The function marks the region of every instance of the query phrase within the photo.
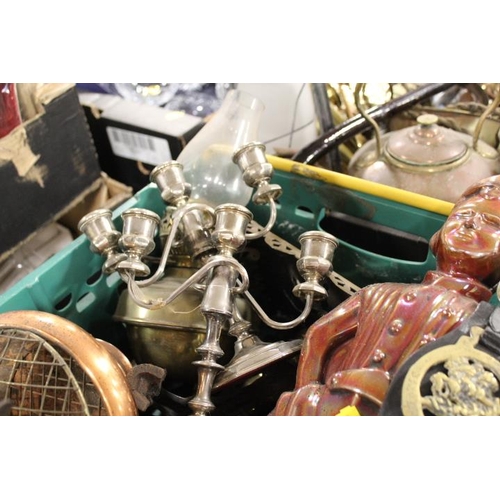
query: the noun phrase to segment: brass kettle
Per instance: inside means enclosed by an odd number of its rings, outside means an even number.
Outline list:
[[[180,387],[191,388],[197,381],[197,367],[192,363],[200,358],[196,349],[201,345],[206,337],[207,323],[200,309],[203,293],[193,285],[169,304],[160,309],[152,310],[139,306],[132,298],[127,289],[121,292],[113,318],[125,325],[128,339],[134,360],[139,363],[149,363],[166,369],[167,373],[164,385],[167,389],[176,390]],[[153,299],[168,296],[197,271],[198,267],[188,267],[181,265],[167,267],[162,279],[147,288],[148,296]],[[219,342],[224,353],[219,361],[224,367],[234,355],[235,338],[224,330]],[[237,297],[236,302],[242,318],[252,323],[256,321],[249,302],[245,298]]]
[[[417,119],[417,125],[388,133],[371,140],[357,150],[348,164],[347,173],[353,176],[454,203],[469,185],[483,178],[500,173],[500,155],[494,148],[480,140],[475,140],[472,136],[438,125],[438,116],[431,114],[422,114]]]

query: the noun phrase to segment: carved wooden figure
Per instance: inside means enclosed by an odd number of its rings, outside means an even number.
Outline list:
[[[455,205],[440,231],[431,238],[430,245],[436,259],[436,270],[428,271],[421,284],[379,283],[365,287],[314,323],[307,331],[299,361],[295,389],[280,396],[272,415],[335,415],[348,406],[355,406],[361,415],[376,415],[385,398],[391,378],[408,357],[420,347],[445,335],[458,326],[473,313],[480,301],[490,301],[494,287],[500,279],[500,174],[483,180],[469,187]]]

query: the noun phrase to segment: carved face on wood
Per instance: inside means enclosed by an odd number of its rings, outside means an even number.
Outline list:
[[[457,275],[461,274],[476,278],[482,281],[488,281],[491,285],[497,282],[500,275],[500,176],[492,176],[470,187],[456,203],[442,229],[435,234],[431,240],[431,247],[436,257],[438,270]]]

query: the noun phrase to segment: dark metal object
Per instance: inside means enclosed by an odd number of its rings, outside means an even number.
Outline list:
[[[321,132],[325,133],[334,128],[334,124],[332,114],[330,108],[330,101],[325,83],[311,83],[311,88],[314,105],[318,119]]]
[[[356,115],[320,137],[294,155],[293,160],[305,164],[313,164],[326,154],[336,148],[341,144],[355,135],[361,133],[365,132],[371,128],[371,124],[366,119],[360,115]],[[368,110],[367,114],[375,120],[379,121],[392,115],[403,111],[437,94],[446,90],[456,84],[452,83],[433,83],[421,87],[389,102],[377,107]],[[337,171],[340,171],[338,166]]]
[[[460,92],[469,93],[473,97],[473,101],[481,104],[487,106],[489,102],[488,94],[483,90],[480,84],[476,83],[464,83],[450,88],[440,94],[435,96],[432,100],[432,105],[436,107],[444,107],[455,104],[460,101]]]
[[[321,135],[326,134],[330,132],[335,126],[332,115],[327,89],[325,83],[311,83],[311,90],[316,114],[318,121]],[[331,170],[335,170],[334,166],[340,165],[340,157],[338,148],[333,148],[325,158],[325,167]]]
[[[160,394],[162,383],[166,376],[166,370],[160,367],[150,364],[141,364],[133,367],[129,373],[127,373],[127,382],[129,383],[133,397],[138,409],[145,412],[153,402],[154,398]]]
[[[479,342],[480,345],[492,352],[495,356],[500,357],[500,310],[497,306],[491,313],[488,319],[488,322],[485,328],[485,331]]]
[[[10,416],[10,412],[13,405],[12,401],[8,399],[7,399],[0,401],[0,416]]]

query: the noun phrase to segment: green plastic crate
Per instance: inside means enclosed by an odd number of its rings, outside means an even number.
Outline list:
[[[122,282],[117,273],[107,276],[102,274],[101,269],[103,258],[91,252],[88,239],[82,235],[17,283],[0,297],[0,312],[16,310],[39,310],[59,315],[75,323],[100,338],[117,343],[115,326],[112,318],[118,299],[118,288]],[[113,212],[113,218],[117,228],[121,229],[122,222],[120,215],[124,210],[134,207],[146,207],[160,214],[164,211],[165,205],[156,186],[150,184]]]
[[[300,234],[308,230],[323,229],[337,217],[341,218],[346,239],[339,238],[340,244],[334,256],[334,270],[358,286],[384,281],[419,282],[427,270],[434,268],[435,260],[428,250],[427,241],[446,219],[444,214],[421,208],[390,198],[397,190],[389,190],[383,197],[376,194],[380,187],[366,181],[361,182],[337,173],[333,182],[327,177],[332,173],[321,169],[303,166],[270,157],[275,169],[272,182],[282,185],[283,193],[279,200],[277,221],[273,230],[279,236],[296,245]],[[0,296],[0,312],[15,310],[38,310],[57,314],[77,324],[94,335],[119,345],[120,332],[112,319],[122,284],[117,274],[106,276],[101,273],[102,257],[90,252],[88,238],[81,236],[72,243]],[[361,235],[369,235],[371,239],[379,237],[384,241],[394,233],[398,235],[400,243],[405,243],[405,237],[413,245],[416,237],[422,246],[419,260],[409,260],[387,256],[348,241]],[[116,225],[121,230],[121,212],[133,207],[147,208],[163,216],[165,205],[156,186],[152,184],[145,187],[112,214]],[[270,212],[267,206],[248,205],[259,223],[266,224]],[[374,242],[361,237],[368,248]],[[349,187],[338,185],[343,183]]]
[[[276,234],[293,244],[298,244],[298,238],[304,231],[321,229],[329,232],[338,238],[340,244],[334,255],[334,270],[358,286],[379,282],[420,282],[428,270],[435,268],[435,259],[429,248],[429,239],[442,225],[452,205],[447,203],[343,175],[282,160],[276,161],[272,182],[281,185],[283,193],[279,200],[277,221],[273,229]],[[259,222],[265,221],[269,211],[268,207],[251,205],[250,208]],[[333,183],[338,180],[342,181],[343,186]],[[426,207],[438,209],[440,214]],[[408,202],[397,201],[398,197]]]

